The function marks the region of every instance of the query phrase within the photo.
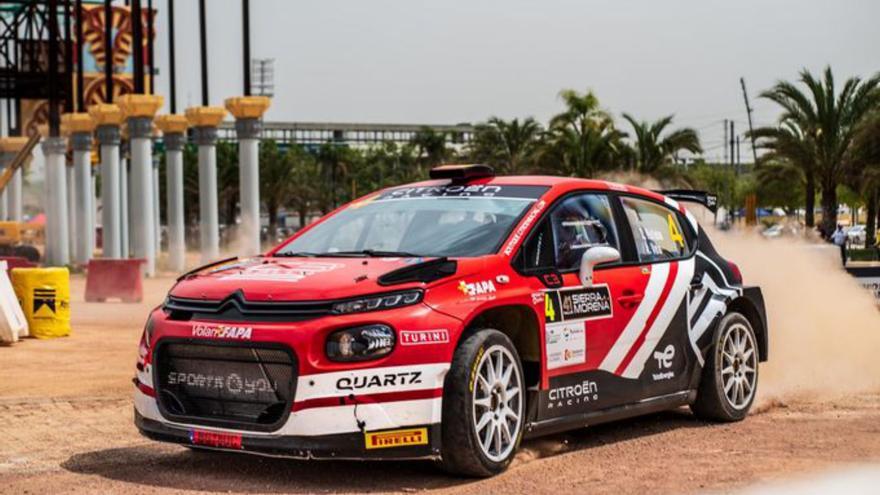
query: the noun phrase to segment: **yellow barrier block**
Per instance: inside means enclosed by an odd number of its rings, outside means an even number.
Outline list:
[[[67,268],[15,268],[11,270],[12,276],[12,284],[29,326],[31,336],[43,339],[67,336],[71,333],[70,320],[70,299],[69,272]]]
[[[225,117],[226,111],[223,107],[202,106],[204,107],[192,107],[185,110],[185,115],[191,127],[217,127]]]
[[[263,96],[246,96],[244,97],[233,97],[225,100],[225,104],[226,108],[232,115],[238,119],[251,118],[260,118],[270,106],[271,101],[269,97]]]

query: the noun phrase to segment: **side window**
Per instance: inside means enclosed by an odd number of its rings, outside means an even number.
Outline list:
[[[611,246],[619,249],[619,243],[608,196],[600,194],[581,194],[566,199],[552,209],[550,215],[537,225],[528,241],[524,244],[520,254],[522,266],[526,269],[554,268],[560,271],[566,271],[578,268],[584,252],[592,246]]]
[[[552,210],[550,217],[555,243],[556,268],[561,271],[567,271],[579,267],[581,258],[586,250],[595,246],[609,246],[619,249],[618,238],[612,214],[609,197],[601,194],[581,194],[567,199]]]
[[[630,225],[640,261],[646,262],[676,259],[687,255],[688,247],[677,214],[672,210],[664,206],[648,201],[627,197],[621,197],[621,202]]]

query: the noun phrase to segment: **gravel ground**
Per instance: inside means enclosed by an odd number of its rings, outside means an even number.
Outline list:
[[[139,335],[147,311],[160,302],[173,280],[166,278],[145,281],[147,299],[140,305],[115,303],[91,304],[82,302],[83,279],[72,278],[73,336],[49,341],[26,340],[12,347],[0,347],[0,493],[192,493],[196,492],[271,493],[406,492],[478,493],[679,493],[736,491],[743,487],[880,461],[880,390],[873,385],[877,378],[877,315],[868,298],[861,304],[858,329],[866,334],[847,349],[837,338],[829,348],[827,336],[805,331],[800,320],[786,328],[786,311],[826,311],[805,295],[786,302],[784,294],[797,272],[777,282],[758,279],[768,295],[775,349],[790,349],[789,353],[777,352],[763,376],[761,403],[745,422],[720,426],[697,421],[684,409],[526,442],[510,471],[490,480],[465,480],[444,476],[431,463],[304,462],[230,454],[195,452],[177,446],[154,443],[139,436],[132,423],[131,384]],[[848,292],[849,279],[840,278],[842,306],[862,295]],[[860,391],[845,388],[866,376],[871,379],[859,385]],[[831,393],[823,377],[841,386]],[[797,344],[807,338],[815,347]]]

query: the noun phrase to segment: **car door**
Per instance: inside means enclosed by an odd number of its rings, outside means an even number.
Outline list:
[[[691,242],[684,232],[680,213],[667,205],[644,198],[623,195],[619,199],[626,226],[634,244],[640,268],[648,277],[642,300],[632,318],[613,345],[602,365],[603,370],[614,370],[615,374],[630,384],[639,384],[641,398],[654,397],[687,389],[690,370],[696,358],[689,344],[688,331],[688,301],[694,277],[694,261]]]
[[[584,192],[570,195],[557,202],[524,243],[521,255],[529,272],[544,280],[542,336],[543,376],[538,415],[540,420],[591,412],[633,401],[642,390],[637,386],[622,389],[617,386],[620,379],[615,376],[615,370],[603,370],[602,364],[640,305],[649,276],[633,263],[628,232],[620,230],[619,213],[615,213],[614,198],[602,193]],[[597,268],[592,286],[584,287],[578,277],[581,257],[589,249],[598,246],[610,246],[622,251],[623,259]]]

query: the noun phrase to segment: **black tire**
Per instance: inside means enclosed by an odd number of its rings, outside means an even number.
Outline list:
[[[724,422],[731,422],[740,421],[746,417],[754,401],[756,394],[758,382],[758,353],[757,340],[753,329],[747,318],[738,312],[730,312],[724,316],[718,324],[713,337],[713,344],[705,362],[695,402],[691,406],[692,411],[698,418],[711,421]],[[748,335],[752,352],[747,359],[747,367],[742,369],[753,368],[753,380],[749,397],[731,399],[725,389],[724,380],[724,375],[729,373],[722,373],[722,366],[725,362],[723,354],[727,336],[731,332],[744,330]],[[746,373],[742,371],[747,380],[751,379]],[[734,400],[740,400],[740,404],[734,404]]]
[[[525,391],[522,365],[515,347],[506,335],[494,329],[482,329],[474,332],[465,338],[456,350],[444,387],[442,423],[442,466],[448,473],[472,477],[487,477],[503,472],[509,465],[518,450],[525,423]],[[513,359],[519,382],[519,425],[513,437],[513,447],[502,459],[494,460],[484,454],[476,431],[474,398],[478,369],[484,357],[498,350],[497,346],[503,347]]]

